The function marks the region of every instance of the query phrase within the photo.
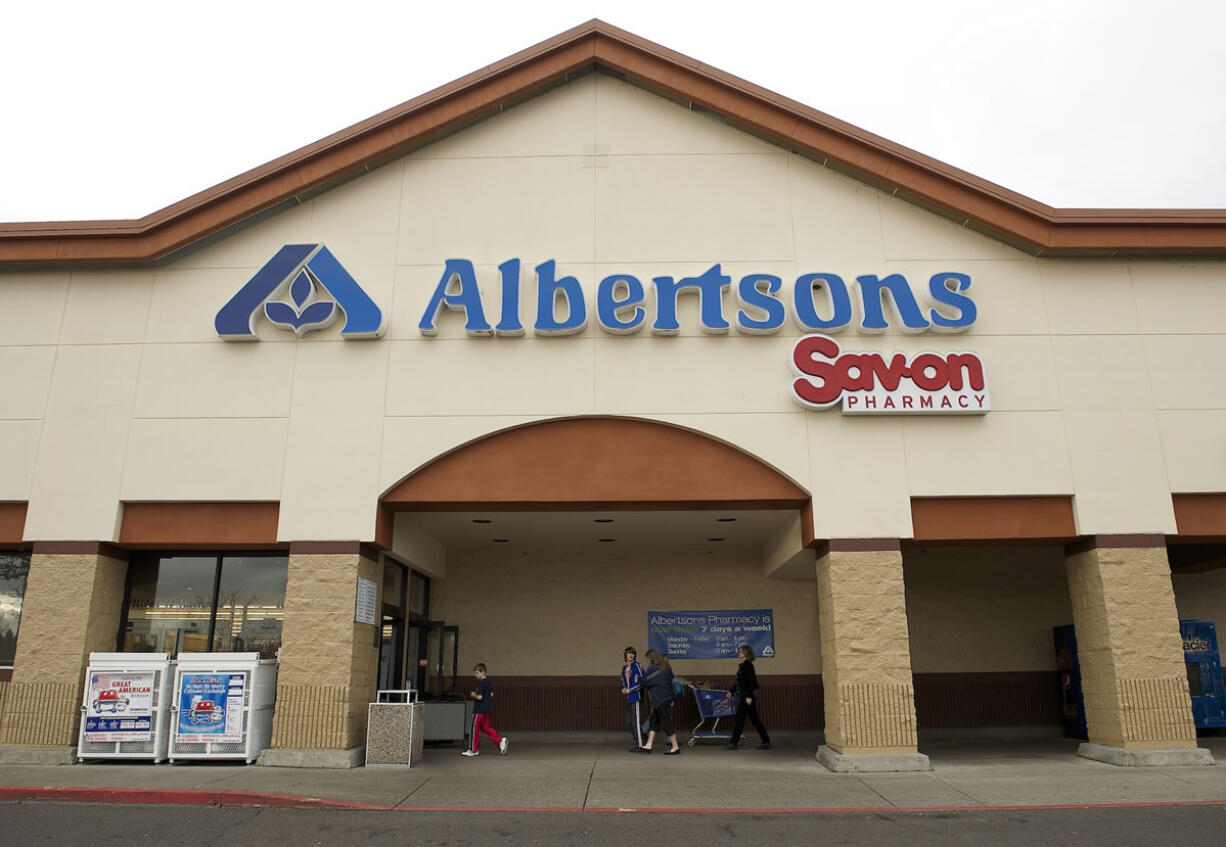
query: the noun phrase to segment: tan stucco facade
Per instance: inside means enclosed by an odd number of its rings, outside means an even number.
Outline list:
[[[304,544],[372,544],[433,578],[430,616],[463,625],[459,667],[484,660],[497,675],[607,675],[625,643],[644,649],[644,614],[654,608],[772,608],[778,656],[758,672],[822,680],[827,745],[847,756],[917,753],[915,674],[1054,673],[1051,627],[1074,621],[1083,640],[1092,741],[1128,749],[1195,747],[1178,641],[1179,610],[1226,622],[1226,592],[1211,575],[1173,577],[1162,546],[1064,552],[1074,538],[985,538],[968,548],[913,543],[912,498],[1053,496],[1067,500],[1078,536],[1178,536],[1173,494],[1226,492],[1226,458],[1217,446],[1225,429],[1226,265],[1219,257],[1034,256],[805,156],[599,71],[579,76],[542,94],[150,266],[10,268],[1,273],[0,501],[29,504],[20,544],[119,542],[126,503],[279,503],[275,536],[261,544],[291,552],[273,748],[347,750],[361,746],[379,658],[376,627],[353,621],[356,579],[382,580],[378,552],[301,552]],[[464,534],[432,535],[429,521],[380,514],[380,498],[408,476],[464,446],[534,422],[584,417],[639,419],[686,430],[748,454],[810,497],[805,511],[785,511],[754,546],[671,549],[668,526],[632,549],[567,544],[489,550]],[[856,417],[802,408],[789,395],[791,346],[808,331],[791,317],[774,333],[703,331],[698,296],[680,296],[677,334],[608,333],[594,321],[565,338],[534,334],[535,266],[550,260],[580,283],[590,315],[603,277],[698,276],[717,262],[735,284],[720,303],[724,317],[736,316],[735,281],[748,274],[778,275],[785,291],[804,273],[903,275],[921,297],[933,273],[966,273],[979,318],[961,335],[855,331],[861,307],[838,343],[855,352],[976,351],[985,363],[993,408],[981,417]],[[121,559],[34,553],[12,680],[0,689],[0,741],[7,744],[71,745],[88,651],[113,649],[125,584]],[[255,343],[224,343],[212,324],[217,311],[285,244],[324,243],[383,312],[387,330],[378,340],[342,340],[339,325],[299,337],[257,318]],[[524,334],[466,334],[462,313],[440,308],[433,336],[418,328],[448,258],[470,259],[491,322],[504,311],[498,266],[518,257]],[[701,659],[679,669],[698,678],[730,674],[731,662]],[[545,492],[522,510],[554,508]],[[67,604],[89,613],[69,620],[56,612]],[[651,503],[643,512],[696,507]]]
[[[1196,743],[1174,596],[1165,546],[1122,548],[1099,547],[1069,556],[1068,565],[1069,586],[1077,632],[1090,742],[1128,749],[1195,748]]]
[[[829,551],[817,560],[826,716],[826,743],[838,753],[847,756],[863,755],[914,754],[917,749],[914,697],[901,552],[896,550]]]
[[[126,561],[99,554],[35,553],[31,560],[23,604],[23,624],[12,676],[0,717],[0,744],[60,746],[75,745],[80,722],[81,692],[90,651],[109,652],[115,648],[127,566]]]
[[[286,613],[279,668],[272,749],[346,750],[364,745],[368,704],[374,700],[376,686],[377,630],[375,625],[354,620],[358,580],[363,579],[382,585],[381,569],[376,561],[358,554],[291,554],[285,604]]]

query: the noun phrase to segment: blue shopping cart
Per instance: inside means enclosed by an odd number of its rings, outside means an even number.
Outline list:
[[[718,732],[719,719],[735,716],[739,699],[737,695],[721,689],[708,689],[693,687],[694,694],[701,720],[693,729],[686,745],[693,748],[699,739],[731,739],[731,732]],[[708,720],[712,721],[708,729],[703,726]]]

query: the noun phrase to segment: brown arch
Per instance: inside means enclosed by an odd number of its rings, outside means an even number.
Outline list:
[[[809,494],[778,472],[754,457],[704,435],[677,427],[641,419],[588,417],[550,420],[495,433],[450,452],[403,479],[380,499],[384,511],[470,509],[526,510],[530,509],[797,508],[809,503]]]

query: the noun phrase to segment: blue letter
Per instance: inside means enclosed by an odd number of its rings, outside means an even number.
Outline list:
[[[606,331],[616,334],[629,334],[639,330],[645,318],[645,309],[638,305],[644,300],[644,289],[642,283],[634,276],[622,274],[616,274],[605,277],[599,284],[597,295],[598,322]],[[618,311],[634,305],[633,315],[625,321],[619,319]],[[624,287],[625,297],[618,300],[619,285]]]
[[[957,332],[963,331],[973,324],[977,318],[977,307],[969,296],[957,293],[969,289],[971,282],[969,275],[950,272],[934,274],[930,279],[929,288],[932,298],[939,303],[950,306],[959,310],[958,318],[945,318],[936,308],[929,311],[934,331]]]
[[[783,325],[786,315],[786,311],[782,303],[773,295],[780,290],[783,281],[777,276],[766,274],[748,274],[740,280],[737,291],[739,301],[744,307],[757,309],[765,313],[765,318],[761,320],[751,318],[745,310],[738,311],[737,318],[740,329],[744,332],[752,334],[767,334],[775,332]],[[762,283],[766,284],[765,292],[761,287]]]
[[[523,336],[524,329],[519,317],[520,261],[517,257],[508,260],[499,266],[502,287],[501,316],[499,323],[495,329],[495,333],[499,336]]]
[[[821,273],[811,273],[800,276],[796,282],[793,294],[797,322],[804,329],[815,329],[833,333],[842,331],[848,326],[852,318],[852,308],[849,293],[843,280],[837,274]],[[818,314],[813,294],[820,289],[825,290],[833,313],[829,320],[824,320]]]
[[[553,259],[536,266],[538,303],[536,323],[534,329],[535,334],[545,336],[572,335],[583,331],[587,323],[586,303],[578,280],[570,276],[555,278],[556,263]],[[567,304],[567,316],[565,321],[557,321],[555,315],[556,302],[559,294]]]
[[[697,288],[700,295],[700,319],[704,332],[715,334],[725,334],[731,325],[722,316],[722,293],[730,284],[730,277],[722,274],[720,264],[715,264],[700,276],[684,278],[677,282],[671,277],[655,277],[657,292],[656,319],[652,327],[652,333],[663,335],[676,335],[680,329],[677,319],[677,297],[680,290],[686,288]]]
[[[423,335],[432,336],[438,332],[435,323],[440,307],[444,305],[451,309],[466,312],[465,331],[473,335],[487,335],[491,333],[491,329],[485,318],[480,295],[472,262],[465,259],[448,259],[438,285],[419,323],[419,330]],[[458,290],[452,291],[452,282],[458,282]]]
[[[883,279],[875,275],[866,275],[857,277],[862,296],[863,318],[859,328],[866,333],[884,333],[888,327],[888,322],[884,314],[884,297],[888,292],[895,312],[901,319],[904,332],[922,332],[930,326],[923,316],[908,282],[901,274],[891,274]]]

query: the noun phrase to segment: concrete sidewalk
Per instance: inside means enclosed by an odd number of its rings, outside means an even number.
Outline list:
[[[471,809],[597,811],[639,810],[798,811],[896,810],[1174,803],[1226,803],[1226,767],[1124,768],[1076,757],[1077,741],[1058,739],[936,742],[920,745],[934,767],[930,773],[834,774],[816,763],[817,735],[780,736],[773,751],[760,751],[749,746],[733,753],[714,743],[684,749],[680,756],[633,755],[621,744],[540,742],[512,736],[509,755],[500,758],[490,744],[476,759],[461,757],[457,746],[426,749],[423,762],[410,768],[299,769],[220,764],[91,763],[82,765],[8,765],[0,770],[0,800],[55,799],[80,801],[289,806],[330,806],[408,810]],[[1220,761],[1226,754],[1226,737],[1200,739]]]

